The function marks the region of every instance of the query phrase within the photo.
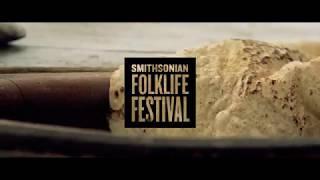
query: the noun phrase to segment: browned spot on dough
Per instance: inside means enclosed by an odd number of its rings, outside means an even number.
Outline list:
[[[299,123],[299,122],[296,116],[294,116],[293,119],[294,122],[298,127]]]
[[[259,91],[255,89],[255,90],[252,91],[251,94],[255,94]]]
[[[290,96],[294,96],[294,92],[290,92],[290,94],[289,92]]]
[[[281,52],[277,49],[276,49],[272,52],[276,55],[279,55],[280,53]]]
[[[248,53],[249,52],[253,49],[249,48],[244,48],[243,51]]]
[[[283,104],[282,107],[282,109],[285,109],[287,106],[287,104]]]

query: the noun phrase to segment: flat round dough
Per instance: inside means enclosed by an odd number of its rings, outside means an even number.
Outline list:
[[[196,128],[174,129],[169,128],[149,129],[124,129],[124,118],[110,121],[112,131],[116,134],[156,136],[161,137],[185,137],[189,138],[236,137],[294,137],[303,136],[307,137],[320,136],[320,117],[319,106],[320,98],[319,59],[310,60],[310,56],[296,49],[292,50],[286,47],[274,44],[252,40],[232,39],[195,48],[187,49],[176,54],[182,57],[197,57],[196,68],[197,75],[196,82]],[[114,73],[111,93],[123,86],[123,66]],[[111,102],[114,110],[123,113],[123,99],[119,97],[117,102]]]

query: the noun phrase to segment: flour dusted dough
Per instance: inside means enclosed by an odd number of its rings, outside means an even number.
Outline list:
[[[301,42],[287,43],[277,43],[278,45],[289,48],[294,50],[298,50],[302,52],[307,54],[309,58],[315,58],[320,56],[320,42],[308,41],[299,41]]]
[[[123,66],[113,74],[110,89],[111,107],[118,118],[114,118],[110,121],[111,129],[114,134],[133,135],[159,136],[184,137],[275,137],[320,136],[320,79],[319,75],[320,65],[320,58],[308,60],[315,55],[306,55],[296,50],[292,50],[282,46],[258,41],[234,39],[197,48],[189,49],[177,53],[178,56],[197,57],[196,100],[196,124],[197,128],[191,129],[124,129],[123,109],[124,103],[122,93],[115,97],[113,92],[118,91],[124,86],[123,71]]]

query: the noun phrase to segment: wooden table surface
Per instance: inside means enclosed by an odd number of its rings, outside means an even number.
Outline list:
[[[27,38],[11,43],[11,46],[0,48],[0,68],[13,67],[114,67],[123,62],[124,57],[131,56],[170,56],[178,50],[191,47],[196,47],[208,43],[230,38],[246,38],[271,41],[320,40],[320,23],[218,23],[20,23],[27,29]]]

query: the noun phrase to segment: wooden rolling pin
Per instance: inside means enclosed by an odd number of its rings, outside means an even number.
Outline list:
[[[32,73],[10,74],[0,74],[0,118],[38,123],[78,127],[83,128],[108,129],[108,124],[106,118],[109,111],[109,85],[110,73],[102,72],[84,72],[80,73]]]

